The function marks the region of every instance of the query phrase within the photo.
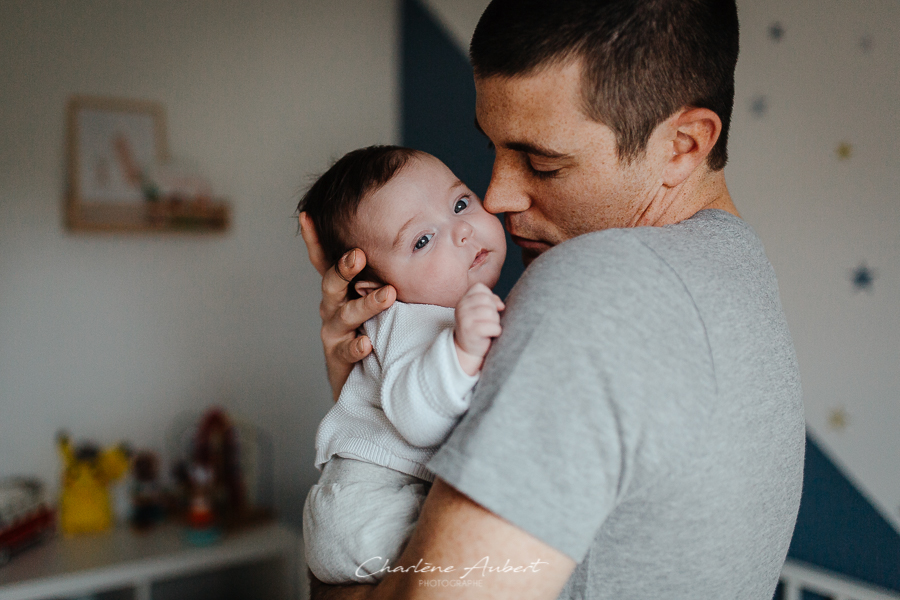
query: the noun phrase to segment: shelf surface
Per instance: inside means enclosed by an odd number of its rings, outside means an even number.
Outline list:
[[[220,543],[205,547],[194,547],[183,539],[183,528],[173,525],[163,525],[149,533],[139,534],[126,527],[119,527],[106,533],[73,537],[58,537],[13,557],[10,563],[0,569],[0,600],[15,600],[117,589],[175,577],[182,575],[280,557],[293,561],[299,551],[299,536],[286,526],[272,523],[226,534]]]

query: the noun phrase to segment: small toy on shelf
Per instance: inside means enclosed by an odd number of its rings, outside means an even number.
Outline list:
[[[120,478],[127,472],[129,465],[130,451],[125,443],[102,451],[93,443],[83,443],[76,448],[73,447],[67,434],[62,432],[57,435],[58,448],[63,461],[62,488],[59,507],[59,516],[61,529],[66,535],[97,532],[108,530],[114,522],[109,490],[109,485]]]
[[[52,537],[55,523],[54,514],[45,501],[43,484],[38,479],[15,477],[0,481],[0,566],[6,564],[15,553],[31,545]]]
[[[163,520],[166,512],[165,508],[166,500],[164,492],[159,482],[159,459],[152,451],[140,451],[135,454],[132,466],[132,472],[133,482],[131,492],[132,511],[131,520],[133,527],[139,531],[148,530]]]
[[[193,464],[201,466],[210,471],[209,491],[214,510],[227,520],[239,518],[246,508],[246,498],[239,458],[238,440],[234,427],[224,410],[217,408],[208,410],[201,421],[194,443]]]
[[[212,469],[203,464],[195,463],[190,466],[188,475],[190,483],[189,502],[187,517],[188,526],[185,532],[185,537],[188,542],[197,546],[203,546],[218,542],[222,536],[222,530],[213,506],[213,495],[214,473]]]
[[[237,529],[270,519],[273,511],[257,506],[267,479],[266,448],[259,442],[265,438],[261,430],[243,421],[234,422],[222,408],[211,407],[201,416],[187,414],[173,426],[171,437],[174,455],[183,457],[175,466],[174,475],[179,485],[181,503],[187,528],[186,536],[191,543],[202,544],[215,540],[214,533]]]
[[[195,433],[189,461],[178,466],[176,473],[187,495],[187,538],[192,544],[203,545],[217,541],[221,535],[221,524],[237,520],[246,508],[245,492],[240,467],[236,434],[224,410],[213,407],[205,413]]]

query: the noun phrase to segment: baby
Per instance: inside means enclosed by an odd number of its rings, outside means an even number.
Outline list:
[[[366,254],[367,266],[350,284],[351,291],[361,297],[389,283],[397,290],[397,302],[362,326],[373,347],[372,353],[353,368],[338,401],[321,422],[316,437],[316,466],[323,472],[306,499],[303,518],[304,541],[308,564],[315,577],[326,583],[374,583],[382,577],[385,564],[396,561],[409,539],[434,476],[425,465],[468,408],[471,394],[492,339],[500,334],[499,312],[504,304],[490,290],[498,280],[506,252],[505,237],[500,220],[484,210],[479,199],[441,161],[426,153],[394,146],[374,146],[347,153],[311,186],[297,207],[310,216],[327,259],[334,265],[347,250],[360,247]]]

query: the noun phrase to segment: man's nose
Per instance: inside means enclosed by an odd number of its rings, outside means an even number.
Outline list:
[[[489,185],[483,200],[483,207],[489,212],[494,214],[525,211],[529,208],[531,203],[529,197],[524,188],[522,177],[516,171],[515,167],[498,156],[495,160]]]
[[[466,243],[466,241],[470,239],[474,232],[474,228],[465,220],[461,220],[455,225],[453,236],[454,242],[457,246],[461,246]]]

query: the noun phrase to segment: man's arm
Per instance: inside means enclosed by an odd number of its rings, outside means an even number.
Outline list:
[[[441,479],[437,479],[428,495],[414,533],[402,555],[382,582],[375,586],[328,586],[321,584],[312,586],[313,600],[383,600],[425,598],[464,598],[468,600],[551,600],[557,598],[576,565],[572,559],[477,504]]]
[[[366,600],[372,592],[374,586],[370,585],[345,585],[347,586],[325,584],[318,580],[312,572],[308,569],[307,574],[310,584],[310,596],[311,600]]]

